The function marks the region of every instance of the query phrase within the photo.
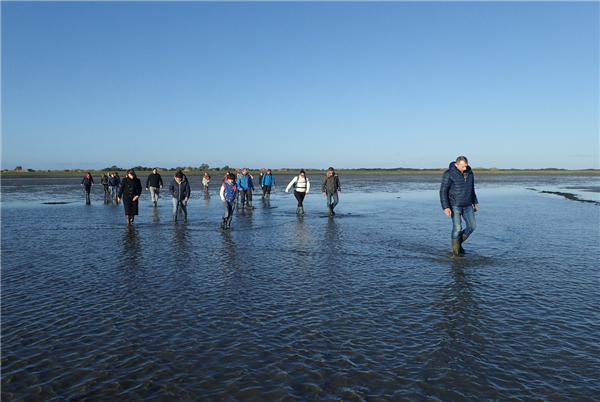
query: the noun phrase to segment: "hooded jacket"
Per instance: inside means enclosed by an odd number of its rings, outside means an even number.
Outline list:
[[[452,206],[459,207],[465,207],[478,203],[474,188],[474,175],[470,166],[468,166],[464,173],[461,173],[456,166],[454,161],[449,164],[449,169],[444,172],[440,189],[440,198],[442,209],[451,208]]]
[[[338,191],[341,191],[341,188],[338,175],[334,173],[332,176],[328,177],[327,176],[323,177],[321,187],[321,192],[326,192],[326,189],[328,193],[332,194]]]
[[[249,174],[247,175],[241,174],[237,179],[237,184],[238,188],[242,190],[246,190],[250,189],[254,190],[254,186],[252,180],[252,179]]]
[[[264,174],[262,178],[262,183],[260,184],[267,186],[271,186],[269,185],[275,186],[275,179],[273,175],[271,174]]]
[[[186,197],[190,199],[191,191],[188,180],[182,180],[181,183],[174,178],[169,187],[169,190],[173,197],[179,201],[183,201]]]

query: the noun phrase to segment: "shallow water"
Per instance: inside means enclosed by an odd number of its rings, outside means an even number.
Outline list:
[[[477,192],[480,203],[476,231],[464,245],[467,255],[460,259],[449,258],[451,222],[438,205],[439,176],[340,176],[343,190],[335,218],[326,217],[324,196],[318,193],[319,177],[313,177],[313,191],[305,199],[306,216],[296,216],[294,195],[282,193],[290,177],[277,176],[277,186],[268,204],[255,193],[253,211],[236,210],[230,233],[218,230],[222,209],[214,179],[209,198],[202,194],[199,177],[190,177],[193,191],[187,224],[171,224],[171,202],[164,191],[155,210],[145,193],[134,228],[126,227],[122,205],[103,204],[100,185],[93,188],[92,205],[86,207],[78,179],[2,179],[2,401],[94,400],[121,401],[143,400],[272,401],[310,400],[379,401],[405,400],[440,401],[500,400],[594,401],[600,391],[599,299],[600,206],[538,191],[572,192],[583,199],[600,201],[598,176],[477,176]]]

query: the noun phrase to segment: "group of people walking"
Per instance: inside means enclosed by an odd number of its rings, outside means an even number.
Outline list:
[[[452,254],[457,256],[465,253],[462,245],[476,229],[476,225],[474,213],[478,210],[478,202],[474,188],[474,176],[466,157],[462,156],[450,163],[448,170],[444,172],[440,189],[440,201],[444,213],[452,218]],[[230,229],[234,210],[237,203],[252,210],[252,193],[255,189],[252,176],[246,168],[236,175],[228,171],[223,178],[219,194],[224,206],[224,211],[221,223],[221,229]],[[116,203],[123,202],[128,226],[133,224],[134,218],[138,213],[139,198],[142,193],[142,186],[133,169],[129,169],[125,178],[121,181],[117,173],[102,176],[105,194],[111,196],[116,193]],[[172,196],[173,208],[173,223],[177,222],[179,209],[181,210],[184,222],[187,221],[187,203],[191,195],[191,190],[187,177],[179,170],[169,186],[169,191]],[[321,193],[326,196],[328,215],[335,215],[334,209],[338,204],[341,191],[340,179],[331,166],[321,181]],[[303,202],[310,189],[310,182],[304,170],[300,170],[298,175],[291,180],[285,190],[287,194],[292,187],[297,203],[296,214],[304,214]],[[146,190],[150,191],[153,206],[156,207],[163,184],[162,178],[155,168],[146,180]],[[263,199],[270,200],[271,191],[275,186],[275,178],[270,170],[259,175]],[[94,183],[91,174],[87,173],[80,184],[85,187],[86,203],[90,204],[90,189]],[[211,177],[206,172],[202,180],[204,191],[207,192]],[[463,219],[466,225],[463,230],[462,223]]]

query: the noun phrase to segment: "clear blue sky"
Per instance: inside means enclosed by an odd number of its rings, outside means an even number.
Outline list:
[[[599,168],[599,14],[599,2],[543,2],[325,2],[1,2],[2,35],[2,168],[22,167],[35,169],[129,167],[138,165],[168,167],[184,166],[281,167],[315,168],[402,167],[425,168],[444,167],[460,154],[468,157],[472,167],[525,168]]]

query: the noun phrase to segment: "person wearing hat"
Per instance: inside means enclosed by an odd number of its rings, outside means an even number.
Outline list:
[[[327,198],[327,209],[330,216],[335,214],[334,210],[335,206],[339,203],[339,198],[337,194],[341,192],[341,188],[338,175],[335,172],[333,167],[329,167],[326,176],[323,177],[321,187],[322,192]]]
[[[310,188],[310,183],[307,177],[306,177],[304,169],[299,171],[299,175],[293,178],[288,185],[285,191],[287,194],[292,186],[294,187],[294,195],[297,200],[298,204],[296,212],[298,214],[304,214],[303,201]]]

